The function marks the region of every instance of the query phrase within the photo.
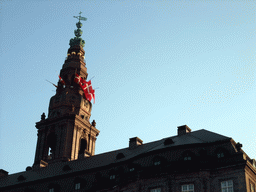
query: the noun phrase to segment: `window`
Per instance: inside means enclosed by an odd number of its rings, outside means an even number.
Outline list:
[[[182,192],[194,192],[194,185],[192,184],[185,184],[187,185],[182,185]]]
[[[129,172],[130,171],[131,172],[135,170],[135,168],[130,168]]]
[[[250,192],[255,192],[255,189],[253,184],[251,182],[250,184]]]
[[[227,180],[229,181],[225,181],[221,182],[221,191],[224,192],[233,192],[233,181],[231,180]]]
[[[156,189],[151,189],[150,192],[161,192],[161,188],[154,188]]]
[[[184,161],[191,160],[191,156],[185,156],[184,159]]]
[[[154,165],[160,165],[161,163],[161,161],[156,161],[155,160]]]
[[[50,188],[49,191],[50,192],[54,192],[54,188]]]
[[[224,157],[224,153],[223,152],[219,152],[218,154],[217,152],[217,157],[220,158]]]
[[[193,153],[190,151],[185,151],[182,156],[182,159],[185,161],[191,161],[194,157],[195,156],[194,153]]]
[[[75,190],[81,189],[80,188],[80,183],[75,183]]]
[[[115,175],[111,175],[110,178],[112,180],[116,179],[115,178]]]

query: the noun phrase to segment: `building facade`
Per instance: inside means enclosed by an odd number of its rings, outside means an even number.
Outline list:
[[[74,80],[78,77],[85,82],[88,75],[84,57],[85,52],[83,48],[84,42],[81,38],[81,20],[86,19],[78,15],[79,21],[75,33],[76,37],[70,40],[70,45],[65,62],[60,72],[60,80],[56,89],[56,93],[50,100],[48,115],[42,114],[41,120],[35,124],[38,132],[35,160],[32,167],[27,167],[26,171],[9,175],[7,171],[0,169],[0,191],[25,192],[87,191],[96,192],[106,191],[115,192],[234,192],[256,192],[256,165],[255,160],[250,158],[242,149],[242,145],[231,138],[202,129],[193,132],[186,124],[177,128],[177,135],[145,144],[139,137],[130,138],[128,147],[123,149],[95,155],[95,146],[96,138],[100,132],[96,127],[95,121],[90,122],[92,104],[86,95],[84,88]]]

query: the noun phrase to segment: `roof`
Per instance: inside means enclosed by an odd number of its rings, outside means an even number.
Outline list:
[[[44,179],[60,175],[71,174],[69,173],[75,172],[98,168],[125,161],[150,152],[163,149],[167,147],[169,148],[181,146],[186,145],[196,144],[209,143],[231,139],[231,138],[203,129],[197,131],[191,132],[184,135],[170,137],[144,144],[133,149],[125,148],[96,155],[91,157],[68,162],[62,162],[51,164],[49,164],[46,168],[34,169],[2,177],[0,177],[0,186],[4,187],[21,183],[26,182],[35,181],[40,179]],[[169,145],[164,145],[165,140],[169,138],[172,139],[174,143]],[[63,167],[68,164],[72,170],[67,171],[63,171]],[[117,154],[123,153],[124,157],[120,159],[116,159]],[[26,179],[23,181],[19,181],[16,179],[22,175]]]

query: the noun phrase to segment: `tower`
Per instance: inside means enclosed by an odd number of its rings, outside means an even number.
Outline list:
[[[86,97],[84,90],[81,88],[81,84],[77,84],[74,80],[77,74],[84,82],[88,77],[86,65],[84,58],[85,52],[83,48],[85,42],[81,39],[82,32],[81,28],[83,24],[79,21],[87,19],[81,16],[81,11],[80,15],[74,18],[80,19],[76,24],[77,28],[74,32],[76,37],[71,39],[69,43],[70,47],[68,51],[66,59],[60,71],[60,79],[57,86],[55,95],[50,100],[47,119],[44,113],[41,117],[41,121],[36,123],[36,127],[38,130],[38,135],[35,159],[33,167],[44,167],[51,163],[62,161],[70,161],[94,155],[95,151],[95,142],[100,130],[95,129],[96,124],[94,119],[92,123],[89,122],[91,114],[92,104]]]

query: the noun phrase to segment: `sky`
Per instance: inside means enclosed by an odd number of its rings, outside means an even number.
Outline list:
[[[39,122],[44,111],[47,116],[50,98],[55,94],[55,89],[46,79],[56,84],[69,47],[69,40],[73,38],[77,20],[74,16],[78,16],[80,11],[87,21],[83,21],[83,34],[86,65],[89,79],[93,77],[92,84],[96,91],[96,101],[93,105],[91,119],[96,121],[96,128],[101,131],[96,141],[96,154],[128,147],[129,138],[137,136],[145,143],[177,135],[177,126],[188,125],[193,131],[204,129],[230,137],[244,145],[242,149],[252,158],[256,158],[256,123],[255,118],[256,112],[255,57],[256,29],[255,24],[256,2],[247,0],[217,0],[213,1],[201,0],[189,1],[185,0],[161,1],[154,0],[100,1],[34,0],[1,0],[0,5],[0,153],[0,169],[6,170],[10,174],[25,171],[26,167],[33,166],[37,139],[37,130],[34,123]]]

